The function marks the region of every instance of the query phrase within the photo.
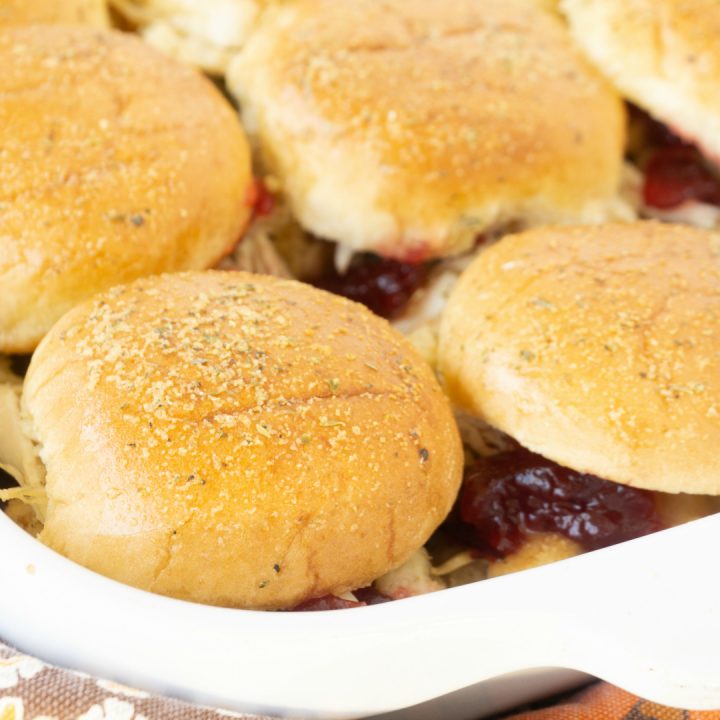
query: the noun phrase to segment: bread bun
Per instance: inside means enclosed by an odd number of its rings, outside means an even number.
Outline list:
[[[485,230],[512,222],[585,221],[605,219],[613,210],[620,177],[624,138],[624,113],[618,96],[575,48],[565,27],[554,15],[524,0],[405,0],[337,2],[333,0],[302,0],[271,5],[263,14],[244,49],[228,68],[228,84],[240,102],[248,127],[256,134],[265,164],[279,180],[297,218],[308,231],[351,247],[411,261],[468,250]]]
[[[109,23],[105,0],[2,0],[0,7],[0,27],[15,25],[46,24],[84,25],[102,28],[108,27]]]
[[[144,39],[155,47],[178,60],[200,67],[207,71],[222,74],[232,57],[239,51],[249,34],[264,0],[170,0],[109,0],[112,7],[124,18],[138,28]]]
[[[80,28],[38,26],[6,29],[0,36],[0,77],[2,144],[0,156],[0,285],[0,352],[29,352],[51,326],[71,306],[112,285],[157,272],[208,267],[214,264],[238,239],[251,211],[246,200],[252,179],[247,142],[234,111],[209,82],[195,72],[170,61],[132,36]]]
[[[576,39],[598,66],[617,86],[624,95],[670,126],[675,132],[699,144],[716,162],[720,162],[720,94],[717,88],[717,79],[720,72],[720,4],[711,0],[561,0]]]
[[[284,608],[310,598],[363,586],[403,562],[422,545],[450,510],[461,480],[463,459],[460,440],[447,401],[429,368],[401,335],[362,306],[299,283],[250,274],[214,272],[156,276],[114,289],[71,311],[51,330],[34,355],[24,386],[23,407],[46,467],[48,502],[46,523],[40,539],[68,557],[100,573],[147,590],[205,603],[253,608]]]
[[[512,436],[529,449],[570,468],[629,485],[667,492],[720,494],[720,376],[716,369],[720,348],[720,234],[687,227],[645,222],[594,227],[547,228],[508,237],[479,256],[462,276],[450,298],[440,329],[439,364],[452,399]]]

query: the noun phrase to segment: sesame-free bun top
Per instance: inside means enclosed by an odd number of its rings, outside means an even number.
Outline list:
[[[265,0],[196,0],[109,0],[112,7],[125,19],[137,28],[146,41],[176,59],[202,68],[212,73],[223,73],[229,61],[241,48],[247,37]]]
[[[206,272],[157,276],[116,288],[70,311],[51,331],[34,354],[24,386],[23,407],[46,469],[47,513],[41,540],[70,558],[105,575],[154,592],[211,604],[257,608],[285,608],[310,598],[360,587],[403,562],[422,545],[448,512],[459,487],[463,462],[461,444],[448,403],[431,371],[404,337],[362,306],[299,283],[245,273]]]
[[[48,24],[84,25],[102,28],[109,26],[109,20],[105,0],[1,0],[0,5],[0,28],[12,25]]]
[[[568,18],[577,42],[626,96],[672,128],[677,133],[698,143],[716,162],[720,162],[720,94],[717,80],[720,73],[720,4],[714,0],[568,0],[562,0],[561,6]]]
[[[273,4],[263,13],[246,46],[228,68],[228,85],[239,100],[247,126],[256,134],[265,166],[276,176],[302,226],[313,233],[354,248],[410,260],[453,254],[471,248],[481,232],[511,222],[582,221],[604,219],[615,207],[624,141],[624,112],[616,92],[580,54],[560,20],[527,0],[405,0],[337,2],[333,0],[301,0]]]
[[[440,331],[439,364],[452,399],[480,415],[530,449],[568,467],[621,483],[666,492],[720,494],[720,377],[717,360],[720,349],[720,234],[688,227],[642,222],[588,227],[538,229],[506,238],[477,258],[461,278],[450,297]]]
[[[194,71],[173,62],[132,36],[83,28],[36,26],[5,29],[0,36],[0,147],[0,286],[0,352],[28,352],[64,312],[101,289],[156,272],[205,268],[214,264],[238,239],[251,211],[246,200],[251,178],[248,144],[233,109],[207,80]]]

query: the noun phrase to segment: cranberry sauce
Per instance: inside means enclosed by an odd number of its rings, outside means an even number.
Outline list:
[[[695,147],[683,145],[655,149],[650,156],[645,167],[645,179],[643,189],[643,199],[646,205],[660,209],[670,209],[678,206],[687,201],[694,201],[716,205],[720,205],[720,181],[707,167],[700,153]]]
[[[466,474],[457,509],[461,523],[458,528],[464,539],[482,555],[500,558],[519,549],[525,539],[533,533],[550,532],[559,533],[579,543],[589,551],[656,531],[662,527],[656,511],[652,493],[618,484],[568,469],[520,447],[489,458],[481,458]]]
[[[384,259],[374,255],[363,254],[355,257],[347,271],[341,274],[333,270],[312,283],[318,287],[361,303],[365,305],[376,314],[389,319],[394,317],[403,309],[417,289],[423,285],[427,277],[428,268],[427,264],[412,264],[390,259]]]
[[[254,217],[263,217],[271,214],[275,207],[275,198],[262,179],[256,178],[251,188],[248,204],[252,207]]]
[[[707,163],[697,147],[683,140],[668,128],[637,108],[631,107],[632,124],[643,148],[643,157],[641,162],[645,175],[643,190],[643,199],[646,205],[664,210],[671,209],[689,201],[720,205],[720,179]]]
[[[390,601],[392,599],[380,593],[372,585],[353,592],[358,601],[347,600],[334,595],[327,595],[306,601],[293,608],[293,611],[316,611],[344,609],[379,604]]]
[[[364,606],[365,602],[357,602],[345,599],[332,595],[326,595],[321,597],[305,601],[294,607],[291,611],[318,611],[344,609]]]

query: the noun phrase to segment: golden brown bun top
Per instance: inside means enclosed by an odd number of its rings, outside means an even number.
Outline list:
[[[647,222],[583,228],[550,228],[509,236],[479,256],[462,276],[449,301],[441,329],[439,362],[451,396],[461,405],[476,412],[532,450],[569,467],[618,482],[660,491],[720,494],[720,375],[717,370],[720,351],[720,234],[686,227]]]
[[[700,144],[716,162],[720,162],[720,94],[717,89],[720,72],[720,4],[715,0],[562,0],[561,6],[567,15],[574,34],[579,44],[627,97],[673,128],[677,133]]]
[[[15,25],[48,24],[85,25],[103,28],[107,27],[109,23],[105,0],[1,0],[0,5],[0,27]]]
[[[487,226],[511,221],[576,220],[604,214],[618,187],[624,134],[624,114],[617,94],[575,48],[565,27],[553,14],[523,0],[406,0],[338,2],[334,0],[300,0],[275,4],[264,12],[246,47],[230,68],[228,79],[260,141],[266,162],[279,178],[301,222],[313,232],[355,246],[401,257],[445,255],[467,249]],[[362,203],[355,220],[342,223]]]
[[[0,129],[0,287],[0,352],[30,352],[47,330],[66,310],[100,290],[145,274],[176,270],[205,268],[215,263],[238,239],[251,211],[245,200],[252,180],[247,142],[234,110],[204,77],[171,61],[132,36],[83,28],[35,26],[5,29],[0,35]]]
[[[462,449],[448,403],[431,371],[402,336],[363,307],[299,283],[244,273],[211,272],[157,276],[116,288],[66,314],[34,353],[22,397],[47,470],[48,510],[42,540],[74,560],[100,572],[145,589],[207,603],[248,607],[287,607],[309,598],[361,587],[402,562],[423,544],[450,509],[462,474]]]

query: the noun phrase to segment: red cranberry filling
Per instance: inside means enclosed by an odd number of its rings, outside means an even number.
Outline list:
[[[358,601],[347,600],[334,595],[327,595],[306,601],[293,608],[293,611],[318,611],[342,609],[378,604],[390,601],[392,599],[380,593],[372,586],[360,589],[353,592]]]
[[[255,178],[252,188],[249,203],[253,209],[253,213],[255,217],[261,217],[269,215],[274,210],[275,204],[275,198],[261,179]]]
[[[696,148],[686,145],[676,145],[661,148],[654,151],[650,157],[645,168],[645,178],[643,190],[644,202],[651,207],[666,209],[676,207],[687,201],[696,201],[720,206],[720,181],[706,166],[700,153]]]
[[[671,209],[689,201],[720,205],[720,181],[708,166],[699,150],[676,135],[666,126],[632,105],[630,111],[633,122],[641,134],[643,147],[649,148],[650,152],[644,163],[645,178],[643,189],[643,198],[646,205],[660,209]]]
[[[525,539],[533,533],[556,532],[578,542],[589,551],[653,532],[662,528],[651,492],[625,486],[565,468],[525,449],[520,448],[488,458],[481,458],[466,475],[459,502],[460,519],[469,526],[469,541],[481,554],[493,557],[502,557],[519,549]]]
[[[326,595],[319,598],[312,599],[299,604],[292,609],[294,611],[319,611],[344,609],[364,606],[366,603],[347,600],[333,595]]]
[[[346,273],[340,274],[333,270],[313,283],[318,287],[361,303],[378,315],[387,318],[395,317],[406,305],[416,290],[423,285],[427,277],[427,265],[405,263],[390,259],[385,259],[369,254],[356,257]]]

